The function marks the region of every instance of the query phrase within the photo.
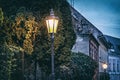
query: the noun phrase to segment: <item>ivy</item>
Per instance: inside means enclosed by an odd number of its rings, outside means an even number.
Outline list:
[[[78,76],[73,76],[76,78],[79,80],[79,79],[86,80],[92,80],[94,75],[96,74],[95,71],[97,69],[98,65],[98,63],[88,56],[87,56],[82,53],[73,53],[72,60],[72,65],[74,66],[72,66],[74,69],[74,74]]]
[[[0,27],[1,25],[2,24],[4,19],[3,14],[3,12],[1,8],[0,9]]]
[[[16,37],[18,42],[15,42],[21,45],[20,46],[25,50],[23,51],[29,54],[31,54],[33,51],[33,43],[35,39],[36,31],[37,33],[38,24],[35,20],[35,18],[32,14],[31,12],[28,12],[24,9],[26,8],[21,7],[18,11],[20,11],[16,14],[15,19],[15,21],[12,29],[13,31],[14,36],[12,37]]]
[[[80,79],[85,80],[93,80],[93,76],[96,74],[95,71],[96,70],[98,66],[97,62],[93,60],[93,59],[86,55],[82,53],[72,53],[71,57],[71,61],[70,64],[66,65],[65,64],[60,66],[58,70],[57,71],[57,78],[64,80],[82,80]]]
[[[10,48],[8,45],[4,45],[0,47],[0,64],[1,62],[0,69],[0,76],[1,80],[11,80],[11,74],[15,71],[16,63],[15,65],[16,59],[14,55],[15,54]]]

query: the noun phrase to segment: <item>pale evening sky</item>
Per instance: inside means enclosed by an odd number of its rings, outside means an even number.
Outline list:
[[[74,8],[78,10],[82,15],[94,25],[102,32],[103,32],[103,34],[109,35],[115,37],[120,38],[120,0],[74,0]],[[69,0],[67,1],[72,1],[70,0]]]

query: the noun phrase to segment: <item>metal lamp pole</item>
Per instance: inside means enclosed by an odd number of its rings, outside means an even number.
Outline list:
[[[56,80],[55,79],[54,66],[54,33],[52,33],[51,36],[51,43],[52,41],[51,48],[51,53],[52,51],[51,58],[51,65],[52,69],[51,67],[52,73],[52,80]]]
[[[102,64],[102,65],[104,72],[104,80],[106,79],[106,71],[107,67],[108,67],[106,63]]]
[[[55,76],[54,67],[54,54],[55,56],[54,51],[54,33],[56,33],[58,24],[59,18],[54,15],[54,13],[53,9],[51,9],[50,14],[50,16],[46,17],[46,23],[47,25],[48,33],[50,33],[51,37],[51,43],[52,41],[51,48],[51,54],[52,52],[51,57],[51,66],[52,76],[52,80],[55,80]]]

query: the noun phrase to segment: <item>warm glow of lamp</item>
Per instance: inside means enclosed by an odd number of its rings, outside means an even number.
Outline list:
[[[107,64],[103,63],[105,64],[102,64],[103,69],[107,69],[108,65],[107,67]]]
[[[59,18],[54,15],[54,13],[53,9],[51,9],[50,16],[46,17],[46,21],[48,32],[49,33],[56,33],[58,25]]]

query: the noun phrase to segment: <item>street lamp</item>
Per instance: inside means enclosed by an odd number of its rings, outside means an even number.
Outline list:
[[[106,80],[106,70],[108,67],[109,66],[105,63],[103,63],[102,66],[104,70],[104,80]]]
[[[54,13],[53,9],[51,9],[50,14],[50,16],[46,17],[46,21],[48,32],[49,34],[50,32],[51,38],[51,42],[52,42],[51,46],[51,50],[52,54],[51,55],[51,62],[52,76],[52,80],[55,80],[55,76],[54,67],[54,33],[56,33],[58,24],[59,18],[54,15]]]
[[[102,66],[104,70],[105,73],[107,68],[108,67],[106,63],[103,63]]]

